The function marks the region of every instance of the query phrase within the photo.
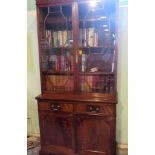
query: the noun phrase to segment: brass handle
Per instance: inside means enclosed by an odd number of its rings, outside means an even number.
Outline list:
[[[90,112],[97,112],[95,113],[100,112],[100,106],[96,106],[88,105],[87,107],[87,111]]]
[[[51,104],[50,107],[52,111],[57,112],[61,110],[61,106],[58,104]]]
[[[96,108],[96,112],[100,112],[100,107],[98,105]]]

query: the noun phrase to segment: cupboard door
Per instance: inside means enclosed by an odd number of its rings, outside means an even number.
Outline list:
[[[114,117],[106,117],[92,116],[88,116],[84,115],[86,116],[78,116],[78,121],[79,125],[78,132],[79,135],[78,140],[78,146],[80,151],[80,155],[114,155],[115,149],[114,150],[115,146],[114,138],[115,134],[114,129],[115,121]]]
[[[70,155],[74,154],[74,137],[73,122],[73,118],[71,115],[59,114],[41,114],[40,116],[40,120],[41,138],[41,142],[42,148],[41,152],[50,153],[50,154],[59,155]]]

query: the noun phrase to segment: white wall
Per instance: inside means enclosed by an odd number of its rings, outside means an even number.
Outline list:
[[[27,58],[28,56],[27,65],[27,102],[28,100],[27,109],[27,117],[29,117],[32,119],[28,120],[28,133],[32,133],[35,134],[39,133],[38,113],[37,110],[37,103],[35,99],[36,96],[40,94],[41,90],[40,91],[40,86],[39,65],[38,52],[37,33],[37,28],[36,15],[35,11],[29,11],[27,15]]]
[[[128,142],[128,8],[126,7],[120,7],[119,12],[119,23],[118,28],[119,26],[119,34],[118,36],[119,44],[118,65],[118,86],[117,84],[118,91],[118,95],[117,114],[117,123],[116,138],[118,143],[123,143],[127,144]]]

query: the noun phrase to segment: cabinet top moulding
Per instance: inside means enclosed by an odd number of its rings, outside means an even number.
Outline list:
[[[55,5],[61,5],[62,4],[64,5],[75,2],[81,3],[80,2],[84,3],[82,2],[90,2],[90,0],[36,0],[36,3],[37,5],[42,7],[43,6],[47,6],[52,5],[50,6]],[[96,2],[99,1],[103,1],[101,0],[96,0]],[[104,0],[106,1],[108,0]]]

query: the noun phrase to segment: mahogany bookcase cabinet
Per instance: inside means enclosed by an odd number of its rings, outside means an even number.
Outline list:
[[[41,95],[37,96],[40,129],[41,145],[40,155],[115,155],[115,137],[116,115],[116,109],[117,97],[116,93],[117,69],[117,21],[117,4],[116,0],[36,0],[37,12],[37,21],[40,69],[41,89]]]

